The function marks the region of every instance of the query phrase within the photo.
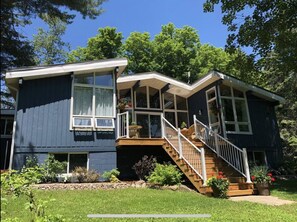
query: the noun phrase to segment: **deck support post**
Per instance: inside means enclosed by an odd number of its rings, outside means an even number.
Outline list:
[[[126,115],[126,134],[127,138],[131,138],[129,136],[129,113],[127,110]]]
[[[161,134],[162,138],[165,138],[165,133],[164,122],[163,117],[164,119],[163,114],[162,112],[160,116],[161,120]]]
[[[198,138],[197,131],[196,119],[196,115],[193,115],[193,121],[195,133],[195,139],[197,139]]]
[[[200,152],[201,158],[201,163],[203,182],[203,186],[206,186],[207,184],[207,177],[206,168],[205,155],[205,151],[203,147],[201,149],[200,147],[201,153]]]
[[[250,177],[250,173],[249,169],[248,160],[246,148],[243,148],[243,161],[244,167],[246,178],[246,183],[252,183]]]
[[[117,126],[116,124],[117,130],[116,129],[117,132],[117,140],[120,136],[120,130],[121,126],[120,121],[120,116],[121,115],[117,114],[117,121],[116,119]]]

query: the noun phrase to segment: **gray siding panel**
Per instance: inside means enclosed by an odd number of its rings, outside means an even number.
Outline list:
[[[82,147],[100,147],[102,146],[111,148],[115,146],[115,136],[114,132],[75,132],[69,130],[71,89],[71,77],[70,76],[65,76],[26,81],[21,85],[20,91],[19,104],[17,114],[17,127],[16,148],[26,148],[28,147],[37,148]]]

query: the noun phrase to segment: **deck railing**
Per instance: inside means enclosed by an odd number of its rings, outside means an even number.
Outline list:
[[[121,113],[118,113],[117,116],[117,138],[129,138],[129,112],[125,112]]]
[[[238,172],[246,178],[246,182],[251,183],[249,169],[246,149],[244,148],[242,149],[233,144],[208,127],[198,120],[194,114],[194,124],[196,137],[202,141],[206,145],[211,149],[222,159],[235,169]]]
[[[199,177],[203,179],[203,185],[206,185],[207,178],[206,173],[205,157],[204,148],[198,148],[190,141],[180,132],[180,129],[176,129],[172,124],[161,115],[161,119],[162,135],[166,140],[175,150],[178,154],[180,159],[183,159]]]

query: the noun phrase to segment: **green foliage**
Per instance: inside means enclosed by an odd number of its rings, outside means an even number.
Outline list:
[[[117,177],[121,174],[120,173],[116,168],[109,171],[105,171],[102,175],[102,179],[103,178],[108,181],[113,182],[117,182],[119,181]]]
[[[279,54],[279,61],[288,69],[296,73],[297,71],[297,41],[296,43],[297,35],[296,28],[297,30],[296,16],[297,18],[296,4],[296,0],[289,0],[285,1],[281,0],[267,1],[258,0],[250,1],[247,0],[233,1],[206,0],[204,6],[204,11],[213,13],[215,5],[220,4],[222,15],[223,13],[222,23],[228,26],[228,31],[230,31],[227,41],[228,48],[234,49],[240,46],[244,47],[249,46],[253,48],[254,52],[264,57],[268,56],[272,51]]]
[[[145,180],[148,175],[153,171],[157,162],[156,158],[152,156],[148,157],[146,154],[145,156],[143,156],[141,160],[134,164],[132,168],[133,169],[140,180]]]
[[[161,164],[157,163],[155,168],[154,169],[154,170],[147,178],[150,183],[161,185],[177,185],[181,183],[181,181],[182,173],[178,170],[176,166],[171,164]]]
[[[229,181],[224,176],[222,172],[219,172],[217,177],[211,177],[211,178],[207,180],[207,185],[211,187],[212,188],[214,197],[223,198],[227,198],[227,193],[229,186]]]
[[[38,166],[38,158],[35,156],[26,156],[25,168],[29,168]]]
[[[61,63],[65,62],[67,53],[66,54],[66,50],[68,51],[70,47],[69,44],[62,41],[62,36],[64,35],[66,28],[66,23],[56,18],[51,18],[47,15],[43,15],[44,20],[46,21],[49,26],[49,30],[47,31],[41,28],[38,29],[38,33],[35,35],[33,35],[33,43],[35,55],[35,60],[37,65],[43,64],[47,65]]]
[[[56,182],[57,179],[57,175],[62,173],[66,172],[67,162],[61,162],[55,159],[54,156],[55,155],[49,154],[46,160],[45,161],[43,166],[46,172],[44,177],[44,181],[47,182]]]
[[[93,60],[113,58],[119,57],[119,56],[121,52],[122,42],[123,36],[122,38],[122,33],[117,33],[116,28],[110,27],[106,27],[104,28],[100,28],[98,29],[98,33],[96,36],[89,39],[86,47],[84,48],[80,47],[77,49],[70,52],[68,56],[67,62],[76,62],[80,61]]]
[[[79,183],[86,182],[98,182],[100,176],[99,172],[98,174],[95,170],[87,170],[87,168],[83,167],[75,167],[74,171],[72,173],[76,176]]]
[[[266,183],[270,184],[275,181],[275,178],[273,178],[271,173],[269,173],[268,168],[267,166],[253,166],[255,167],[251,168],[251,178],[252,180],[255,184],[260,183]]]

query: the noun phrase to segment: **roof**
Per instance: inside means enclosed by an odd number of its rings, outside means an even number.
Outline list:
[[[94,72],[97,71],[109,71],[114,70],[114,68],[118,67],[117,75],[119,76],[124,70],[127,66],[128,62],[126,58],[116,58],[114,59],[108,59],[91,61],[75,63],[62,64],[42,66],[23,67],[14,69],[7,70],[5,74],[5,78],[7,85],[9,89],[13,89],[18,88],[18,80],[21,78],[25,80],[37,79],[58,76],[64,75],[68,75],[71,73]]]
[[[168,87],[167,92],[179,95],[187,98],[200,90],[213,83],[221,79],[225,84],[230,85],[243,91],[248,91],[257,96],[266,100],[274,102],[284,102],[284,98],[276,94],[257,86],[246,83],[234,77],[222,73],[214,70],[195,82],[191,85],[185,83],[175,79],[166,76],[156,72],[141,73],[137,74],[122,76],[117,79],[117,85],[118,89],[122,89],[132,87],[138,82],[140,86],[147,85],[156,88],[161,89],[167,85]]]

